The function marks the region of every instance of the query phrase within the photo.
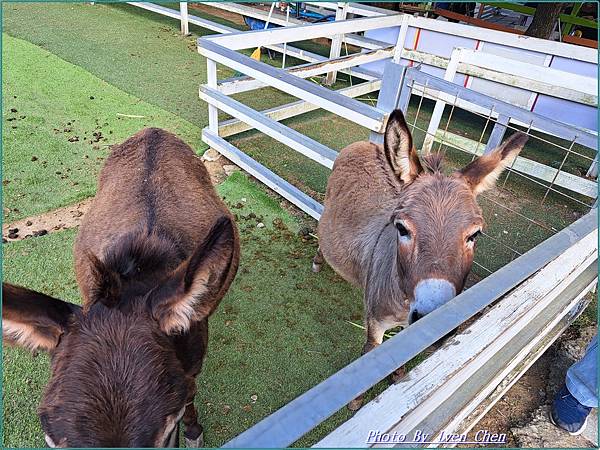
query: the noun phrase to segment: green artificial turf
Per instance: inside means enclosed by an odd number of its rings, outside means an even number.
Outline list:
[[[81,67],[105,81],[145,101],[158,106],[202,127],[208,124],[207,105],[198,98],[198,86],[206,81],[206,59],[197,53],[196,42],[197,37],[215,32],[190,25],[191,36],[183,37],[180,33],[178,21],[127,4],[52,3],[41,9],[38,3],[4,3],[4,31],[10,35],[22,38],[40,46],[63,59]],[[239,94],[236,98],[255,108],[265,109],[295,100],[290,96],[274,89],[262,89],[259,96],[254,92]],[[223,66],[218,66],[218,78],[223,79],[233,76],[235,72]],[[280,56],[271,62],[265,53],[262,60],[275,65],[280,63]],[[288,64],[298,64],[296,60],[288,58]],[[209,17],[230,26],[235,24]],[[170,4],[171,8],[178,9],[178,4]],[[207,16],[194,10],[194,14]],[[251,54],[252,48],[245,53]]]
[[[241,235],[242,259],[238,274],[229,292],[210,321],[210,344],[205,366],[198,380],[199,393],[196,399],[208,446],[218,446],[335,372],[357,357],[362,346],[363,332],[345,321],[361,322],[362,308],[361,293],[351,287],[328,268],[317,274],[311,272],[311,261],[316,249],[316,241],[298,236],[298,222],[279,206],[279,200],[268,195],[242,173],[233,173],[218,189],[236,216]],[[4,276],[6,281],[23,285],[71,301],[79,302],[72,264],[72,244],[77,231],[71,230],[4,245]],[[34,358],[23,349],[4,348],[4,445],[9,447],[26,446],[44,446],[43,436],[35,411],[48,376],[48,359],[45,354]],[[343,410],[336,421],[320,429],[320,436],[349,415]],[[261,221],[266,227],[256,227]]]
[[[200,140],[201,130],[184,119],[122,91],[79,67],[65,61],[33,44],[4,34],[2,51],[3,65],[3,170],[4,220],[8,222],[74,203],[95,193],[96,177],[111,145],[121,142],[146,126],[156,126],[172,131],[200,151],[207,147]]]

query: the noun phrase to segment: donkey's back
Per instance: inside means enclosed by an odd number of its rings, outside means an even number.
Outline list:
[[[90,209],[84,219],[76,240],[74,251],[77,277],[85,302],[89,297],[93,276],[89,257],[90,253],[100,258],[110,253],[126,239],[136,233],[147,236],[146,242],[158,239],[169,242],[173,253],[165,256],[166,269],[173,269],[178,263],[187,258],[207,235],[211,228],[220,217],[226,216],[233,220],[232,216],[213,188],[207,169],[188,145],[176,136],[164,130],[156,128],[146,128],[121,144],[114,147],[101,172],[96,196]],[[237,268],[236,263],[223,287],[223,294],[228,289]]]

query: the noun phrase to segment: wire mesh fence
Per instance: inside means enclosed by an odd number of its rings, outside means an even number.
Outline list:
[[[582,179],[595,182],[584,175],[594,162],[597,150],[580,145],[575,139],[566,140],[535,130],[531,120],[525,127],[499,121],[501,116],[495,113],[495,104],[485,113],[475,109],[465,110],[459,91],[451,94],[431,88],[426,79],[423,83],[411,78],[406,84],[412,94],[406,118],[418,149],[428,135],[435,140],[431,151],[444,153],[449,171],[459,168],[483,154],[493,129],[498,125],[506,128],[503,140],[515,132],[526,133],[530,137],[519,158],[524,163],[533,162],[534,166],[544,169],[543,176],[537,177],[515,168],[516,159],[498,181],[495,189],[479,195],[479,201],[487,226],[478,244],[472,278],[469,284],[473,284],[518,257],[574,221],[595,205],[595,199],[569,189],[568,182]],[[428,130],[432,115],[433,103],[438,100],[445,101],[445,110],[437,130],[433,133]]]

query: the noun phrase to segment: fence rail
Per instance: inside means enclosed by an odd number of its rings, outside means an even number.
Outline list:
[[[501,396],[501,380],[515,380],[523,371],[575,316],[585,302],[582,295],[590,289],[594,281],[590,269],[597,259],[596,236],[596,209],[591,213],[527,252],[518,250],[503,239],[485,235],[512,255],[513,261],[497,271],[481,262],[475,263],[490,275],[442,307],[401,332],[397,336],[355,361],[226,444],[225,447],[281,447],[290,445],[355,398],[477,313],[502,298],[489,314],[471,326],[470,330],[492,330],[490,323],[496,323],[495,333],[484,336],[493,344],[484,352],[462,335],[457,337],[464,361],[453,374],[431,370],[437,360],[459,360],[447,346],[414,374],[432,373],[439,383],[423,383],[413,402],[403,410],[406,418],[379,409],[378,404],[369,404],[317,446],[364,445],[364,428],[380,420],[382,415],[389,418],[386,428],[407,431],[419,425],[435,431],[443,425],[455,429],[467,427],[485,402],[479,392],[496,393],[496,399]],[[315,218],[321,217],[322,205],[296,187],[225,140],[223,136],[254,127],[330,169],[337,152],[281,124],[277,120],[321,107],[371,130],[373,141],[380,140],[390,110],[399,107],[406,111],[411,97],[440,99],[452,106],[445,130],[435,130],[434,136],[440,144],[452,145],[473,155],[484,153],[500,142],[512,118],[529,124],[529,131],[534,128],[596,150],[596,139],[594,135],[411,68],[406,69],[393,62],[387,64],[382,83],[370,81],[337,92],[302,79],[303,71],[318,70],[313,64],[285,70],[269,66],[222,46],[231,42],[227,36],[198,39],[198,51],[208,58],[209,82],[200,88],[200,96],[209,103],[209,126],[203,130],[203,140],[278,193]],[[447,142],[448,128],[458,98],[463,102],[485,111],[495,111],[497,119],[486,117],[493,130],[485,143],[483,131],[479,142]],[[299,101],[260,113],[228,97],[223,91],[238,92],[236,85],[254,88],[263,85],[274,87],[297,97]],[[251,47],[258,43],[274,44],[285,36],[289,42],[319,35],[326,31],[339,34],[350,28],[343,22],[326,27],[319,25],[250,33]],[[341,61],[347,62],[375,54],[390,56],[392,49],[380,49],[361,56],[341,57],[318,64],[321,73],[326,73]],[[362,89],[367,90],[380,88],[379,99],[375,108],[348,97]],[[217,62],[247,75],[219,83],[216,74]],[[550,191],[570,180],[560,165],[546,180]],[[480,391],[468,391],[455,375],[460,372],[478,378]],[[523,174],[539,163],[521,158],[512,166],[511,173]],[[529,226],[537,226],[552,234],[557,230],[522,213]],[[392,389],[377,401],[383,405],[397,396]],[[233,119],[218,123],[217,110],[233,115]],[[589,179],[586,194],[595,198],[596,184]],[[360,19],[361,28],[371,28],[372,19]],[[498,325],[509,322],[509,332],[503,333]],[[418,129],[419,104],[412,129]],[[444,408],[452,408],[452,415],[442,415]],[[515,305],[522,305],[520,314],[514,315]],[[392,60],[402,56],[397,47]],[[531,339],[531,333],[539,333],[540,339]],[[455,423],[448,423],[448,417],[456,417]]]
[[[576,274],[589,277],[588,267],[596,268],[597,250],[597,210],[593,211],[480,282],[353,362],[224,445],[225,448],[285,447],[289,446],[347,404],[351,400],[377,383],[463,323],[525,281],[535,273],[545,268],[551,273],[558,267],[565,267],[565,259],[557,259],[561,254],[569,251],[568,258],[577,269]],[[343,433],[334,435],[336,440],[325,439],[322,446],[344,446]],[[584,290],[594,282],[586,278],[581,281]],[[365,413],[358,413],[353,423],[361,422],[361,414],[365,414],[370,410],[363,407]],[[523,302],[527,291],[523,291],[517,302]],[[584,258],[576,257],[584,249],[588,249]],[[388,420],[384,414],[378,415],[379,420]],[[371,403],[369,408],[377,408],[377,403]],[[415,423],[402,424],[404,428]],[[353,447],[358,442],[352,439]],[[396,414],[391,420],[399,419]],[[573,282],[579,279],[575,276]]]

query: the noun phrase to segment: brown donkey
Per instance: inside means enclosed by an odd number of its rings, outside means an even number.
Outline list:
[[[484,224],[481,211],[476,202],[476,196],[493,185],[500,173],[510,165],[528,138],[523,134],[514,134],[503,145],[449,176],[442,175],[440,155],[432,155],[421,163],[412,142],[412,138],[401,111],[396,109],[390,116],[386,127],[383,146],[363,141],[351,144],[339,153],[328,181],[324,210],[318,226],[319,248],[312,269],[318,273],[324,260],[347,281],[364,289],[366,337],[363,354],[381,343],[385,331],[396,326],[409,324],[440,306],[461,292],[472,265],[476,239]],[[352,410],[360,407],[360,398],[348,405]]]
[[[83,222],[74,247],[76,275],[83,299],[83,308],[21,287],[3,284],[3,334],[6,342],[36,350],[50,351],[52,374],[37,412],[50,447],[155,447],[174,446],[178,441],[178,421],[183,418],[187,446],[202,446],[202,431],[193,402],[196,391],[195,378],[200,372],[208,340],[208,317],[216,308],[228,289],[236,273],[239,260],[239,240],[232,216],[213,188],[207,170],[188,145],[168,132],[153,128],[144,130],[114,148],[100,175],[98,192]]]

